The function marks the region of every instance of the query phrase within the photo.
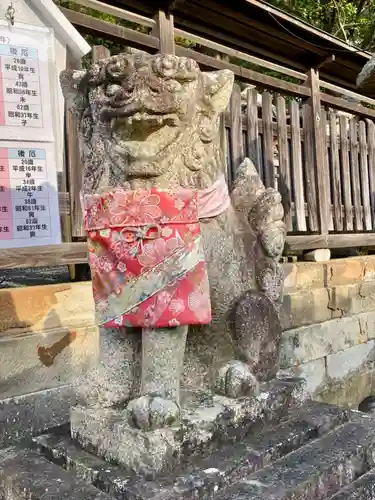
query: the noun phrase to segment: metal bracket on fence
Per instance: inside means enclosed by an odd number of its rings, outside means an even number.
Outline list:
[[[319,63],[313,68],[317,70],[318,70],[322,68],[324,65],[335,62],[336,58],[334,54],[332,54],[327,57],[326,57]]]
[[[5,17],[8,22],[13,26],[14,26],[15,20],[15,10],[13,6],[13,3],[11,2],[8,7],[5,13]]]

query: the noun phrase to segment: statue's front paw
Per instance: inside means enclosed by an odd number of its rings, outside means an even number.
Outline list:
[[[270,223],[283,220],[284,212],[280,193],[273,188],[267,188],[267,190],[259,196],[249,214],[251,226],[257,231],[261,231],[263,227],[264,227]]]
[[[220,369],[216,382],[216,390],[218,393],[229,397],[236,398],[243,396],[253,396],[259,393],[259,385],[257,380],[246,363],[234,360],[228,363]]]
[[[146,396],[142,396],[130,402],[127,408],[129,412],[131,423],[138,428],[146,431],[173,425],[174,423],[178,422],[180,415],[180,407],[173,401],[163,399],[159,397]]]

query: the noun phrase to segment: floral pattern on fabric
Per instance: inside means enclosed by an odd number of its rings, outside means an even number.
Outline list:
[[[88,234],[89,255],[97,320],[99,324],[109,328],[125,326],[155,328],[194,324],[208,324],[211,320],[211,309],[208,280],[200,236],[200,225],[198,219],[198,193],[184,189],[173,191],[148,190],[128,191],[119,190],[101,195],[93,195],[84,197],[85,217],[85,228]]]

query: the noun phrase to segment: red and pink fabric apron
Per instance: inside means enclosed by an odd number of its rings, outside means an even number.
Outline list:
[[[85,228],[88,235],[89,255],[97,322],[104,327],[119,327],[126,326],[151,328],[170,327],[182,325],[207,324],[211,322],[211,310],[209,286],[201,240],[199,219],[214,216],[226,210],[230,203],[225,178],[220,178],[211,188],[200,191],[183,189],[169,190],[152,189],[129,191],[119,189],[98,195],[85,195],[83,199],[85,215]]]

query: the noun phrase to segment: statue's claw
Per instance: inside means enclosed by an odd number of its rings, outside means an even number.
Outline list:
[[[180,415],[180,407],[173,401],[163,399],[159,397],[143,396],[129,402],[128,409],[132,425],[142,430],[146,431],[173,425],[178,422]]]
[[[216,391],[220,394],[233,398],[237,398],[243,396],[253,396],[259,393],[259,385],[257,380],[246,363],[240,361],[234,360],[229,362],[220,369],[216,382]]]

